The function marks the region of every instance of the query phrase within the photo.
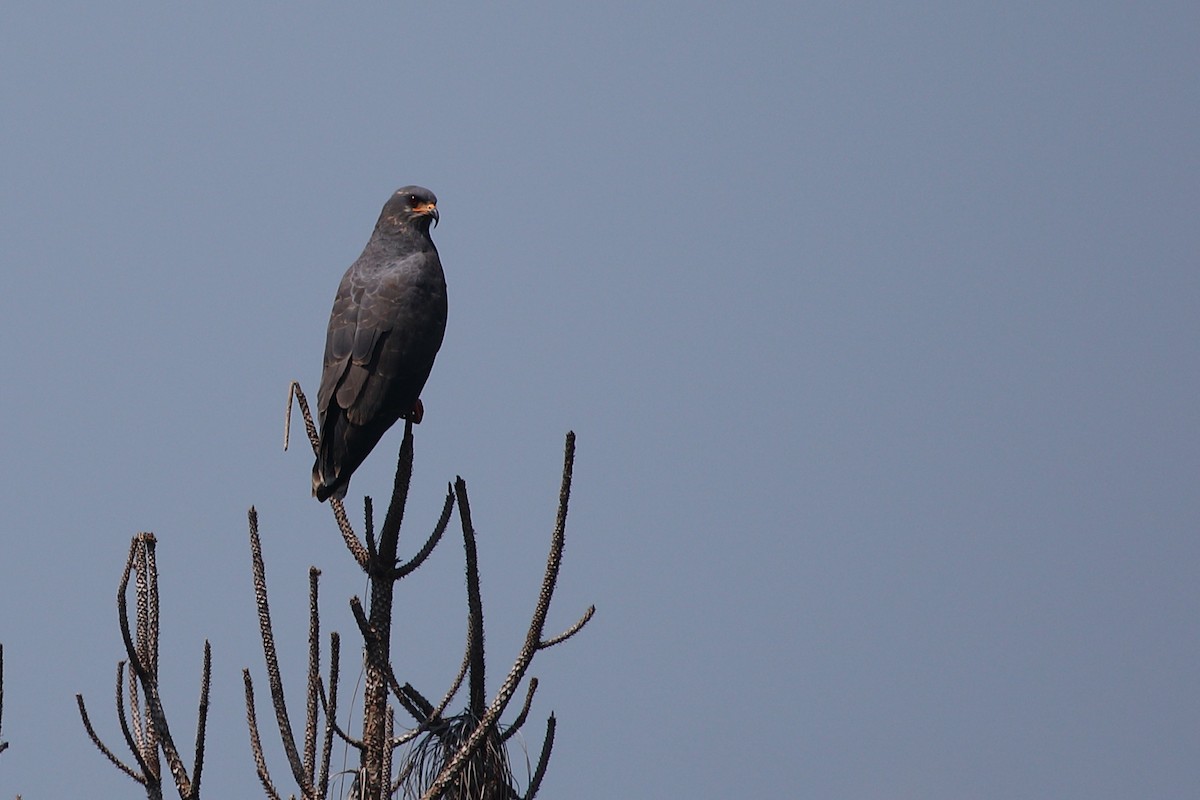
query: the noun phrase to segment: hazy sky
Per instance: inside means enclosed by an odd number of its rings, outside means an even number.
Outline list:
[[[139,797],[139,789],[91,747],[77,719],[73,694],[83,692],[102,736],[119,746],[111,688],[121,649],[113,597],[132,533],[159,535],[164,695],[177,737],[191,739],[203,639],[213,642],[214,674],[205,795],[261,797],[247,745],[239,670],[264,678],[250,581],[245,511],[259,508],[276,626],[293,703],[301,698],[307,566],[322,567],[325,626],[354,640],[346,599],[364,591],[326,508],[310,498],[308,448],[280,449],[286,386],[294,378],[315,395],[327,315],[337,284],[394,188],[416,182],[436,191],[443,220],[434,233],[450,284],[449,332],[426,391],[403,551],[413,553],[437,517],[446,483],[461,473],[470,488],[483,572],[492,692],[519,648],[545,560],[566,430],[578,432],[576,483],[564,568],[548,627],[561,630],[593,602],[598,615],[582,635],[534,662],[541,685],[527,735],[535,751],[551,709],[560,726],[543,798],[1186,798],[1200,787],[1200,491],[1200,7],[1193,2],[452,4],[8,3],[0,13],[0,418],[4,419],[0,631],[6,658],[0,797]],[[396,667],[402,679],[438,696],[459,665],[465,617],[461,546],[452,538],[397,593]],[[399,436],[389,436],[355,478],[350,498],[387,495]],[[275,733],[265,728],[274,775],[289,790]],[[354,682],[353,650],[343,653],[346,688]]]

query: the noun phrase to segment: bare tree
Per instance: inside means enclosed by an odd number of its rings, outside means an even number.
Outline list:
[[[100,739],[93,727],[81,693],[75,696],[84,727],[96,747],[119,769],[145,788],[148,799],[161,800],[163,795],[160,753],[165,757],[181,800],[199,800],[211,672],[211,647],[205,640],[193,765],[190,777],[169,728],[158,685],[159,629],[159,607],[158,576],[155,557],[156,537],[151,533],[139,533],[133,537],[127,562],[118,588],[117,605],[120,628],[128,660],[118,662],[116,681],[116,710],[123,737],[136,763],[136,768],[125,763]],[[127,596],[131,572],[135,577],[136,633],[130,630]],[[124,685],[128,684],[129,709],[126,713]],[[139,687],[145,702],[139,700]]]
[[[574,459],[574,433],[567,434],[557,515],[543,579],[523,645],[493,698],[486,697],[483,610],[476,545],[466,484],[460,476],[449,488],[438,519],[420,549],[404,562],[397,556],[413,463],[413,422],[406,421],[391,500],[377,534],[371,498],[365,498],[363,539],[354,531],[341,500],[331,499],[334,517],[348,550],[369,580],[368,607],[356,596],[349,603],[363,641],[365,676],[361,734],[353,736],[338,725],[340,635],[330,633],[327,671],[322,674],[319,598],[320,570],[309,569],[309,630],[303,734],[297,738],[286,702],[271,617],[257,511],[249,510],[249,533],[255,595],[272,706],[291,777],[303,800],[324,800],[329,797],[331,752],[338,738],[359,753],[359,765],[350,797],[379,800],[401,794],[406,798],[470,800],[534,800],[550,759],[556,724],[553,714],[548,718],[541,753],[522,794],[518,789],[508,756],[508,744],[527,719],[538,682],[529,678],[524,705],[509,725],[500,722],[538,653],[570,638],[592,618],[594,606],[565,631],[547,639],[544,630],[562,559]],[[81,694],[76,696],[83,725],[94,744],[111,763],[144,788],[150,800],[163,798],[163,757],[181,800],[199,800],[211,672],[211,647],[205,640],[194,755],[190,775],[171,732],[159,692],[159,590],[153,533],[135,534],[117,592],[118,622],[128,659],[118,662],[115,699],[118,723],[134,763],[123,761],[96,734]],[[467,581],[467,628],[463,659],[456,675],[436,705],[409,683],[398,682],[391,655],[395,584],[419,568],[443,538],[456,505],[461,525]],[[269,771],[261,741],[251,672],[242,670],[251,750],[266,797],[282,797]],[[304,394],[294,382],[291,389],[302,411],[310,441],[316,449],[317,434]],[[467,707],[456,714],[446,711],[467,681]],[[414,720],[411,729],[396,733],[396,706]],[[135,619],[131,628],[128,604],[130,578],[134,579]],[[0,646],[0,722],[3,709],[3,652]],[[394,764],[399,749],[406,748],[397,769]]]
[[[364,540],[353,530],[341,500],[331,500],[334,517],[349,551],[369,580],[369,608],[356,596],[349,602],[363,640],[366,675],[361,738],[349,735],[336,724],[339,639],[332,634],[328,683],[321,678],[319,649],[318,570],[310,570],[308,677],[303,752],[297,746],[284,696],[271,622],[256,512],[250,509],[250,535],[255,590],[269,684],[278,727],[293,778],[303,799],[328,797],[329,752],[335,735],[359,752],[360,764],[352,795],[359,798],[387,798],[401,791],[408,797],[485,800],[534,797],[544,776],[554,739],[555,717],[549,717],[541,754],[523,795],[517,790],[507,757],[507,743],[525,722],[538,682],[530,678],[524,706],[509,727],[499,723],[537,653],[564,641],[586,625],[594,612],[593,606],[565,632],[546,639],[543,631],[561,565],[574,456],[574,434],[567,435],[557,517],[542,584],[524,643],[492,701],[486,701],[483,615],[475,540],[465,482],[459,477],[448,492],[439,518],[419,551],[406,562],[398,559],[398,544],[412,471],[413,453],[412,422],[406,422],[391,501],[377,537],[375,533],[372,502],[365,498]],[[443,536],[456,503],[462,528],[467,578],[467,630],[465,652],[459,673],[436,705],[408,683],[400,684],[391,661],[391,638],[395,584],[421,566]],[[281,797],[268,772],[257,723],[252,680],[247,669],[244,678],[252,753],[267,797]],[[293,395],[301,408],[310,442],[317,448],[316,430],[303,392],[295,382],[289,387],[289,417]],[[465,679],[469,680],[467,708],[459,714],[445,714]],[[413,729],[395,736],[395,711],[392,700],[414,720]],[[393,752],[409,743],[411,749],[397,772],[393,770]],[[318,732],[324,742],[319,766],[315,755]]]

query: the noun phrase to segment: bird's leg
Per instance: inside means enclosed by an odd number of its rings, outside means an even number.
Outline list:
[[[418,397],[412,409],[406,413],[402,415],[402,418],[411,421],[414,425],[418,424],[422,421],[424,412],[422,402]]]

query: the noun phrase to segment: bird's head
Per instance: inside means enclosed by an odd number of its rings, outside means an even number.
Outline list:
[[[432,222],[435,226],[439,219],[436,196],[429,190],[420,186],[410,185],[397,190],[387,202],[384,207],[379,220],[380,225],[397,232],[406,229],[416,229],[427,233]]]

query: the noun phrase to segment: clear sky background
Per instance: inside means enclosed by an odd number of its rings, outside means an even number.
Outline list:
[[[534,662],[542,684],[527,735],[535,751],[551,709],[561,724],[543,797],[1184,798],[1200,791],[1200,417],[1200,7],[1193,2],[448,4],[8,3],[0,9],[0,417],[3,421],[0,634],[6,657],[0,797],[137,797],[140,791],[91,747],[75,714],[74,693],[83,691],[102,736],[120,745],[111,692],[120,643],[113,596],[132,533],[156,531],[163,586],[163,688],[175,731],[191,739],[203,638],[215,652],[205,795],[260,797],[247,744],[239,670],[264,678],[251,590],[245,513],[259,507],[276,625],[293,703],[301,696],[307,566],[322,567],[325,628],[355,635],[346,600],[364,589],[325,507],[310,498],[308,446],[281,450],[286,385],[296,378],[314,395],[332,294],[394,188],[416,182],[437,192],[443,221],[434,233],[449,281],[451,321],[425,395],[405,552],[422,542],[456,473],[468,480],[480,542],[492,683],[509,667],[532,609],[552,525],[564,432],[575,429],[580,446],[566,560],[549,627],[561,630],[593,602],[599,613],[582,635]],[[451,538],[397,594],[396,669],[428,694],[439,694],[459,664],[465,617],[461,547]],[[354,479],[351,497],[387,495],[399,434],[390,435]],[[265,728],[274,774],[287,789],[276,734]]]

